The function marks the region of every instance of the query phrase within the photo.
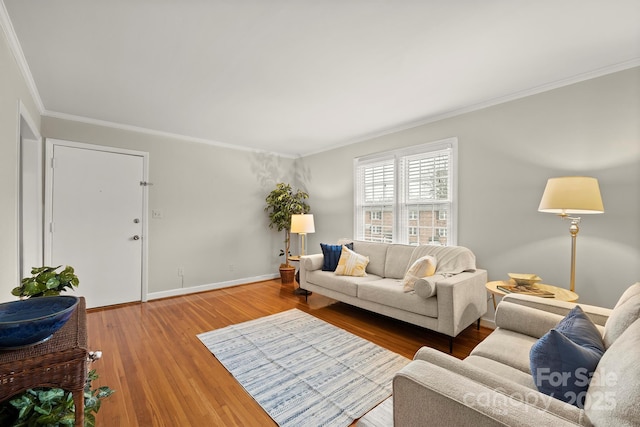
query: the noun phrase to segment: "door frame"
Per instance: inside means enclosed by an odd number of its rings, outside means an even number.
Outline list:
[[[22,166],[23,158],[22,151],[23,139],[38,141],[37,157],[40,164],[38,165],[39,175],[38,179],[42,180],[42,138],[36,124],[22,100],[18,100],[17,105],[17,120],[16,143],[17,162],[16,175],[17,188],[16,199],[16,230],[17,234],[16,245],[17,260],[16,269],[16,276],[18,279],[16,283],[20,283],[22,274],[21,273],[23,265],[23,242],[22,229],[24,219],[22,215]],[[43,232],[44,229],[44,213],[42,204],[43,200],[41,200],[40,213],[40,227]],[[43,237],[41,234],[40,239],[40,258],[43,259]],[[42,183],[37,190],[42,197],[43,188]],[[29,272],[23,272],[28,274]]]
[[[53,190],[53,173],[52,162],[55,146],[60,146],[113,153],[127,155],[139,156],[143,158],[143,182],[148,183],[148,173],[149,153],[145,152],[114,147],[97,145],[57,139],[51,138],[45,138],[46,151],[45,158],[45,195],[44,258],[46,266],[51,263],[51,225],[53,217],[53,208],[52,204]],[[141,183],[142,187],[143,202],[142,213],[142,230],[141,299],[142,302],[146,302],[148,293],[148,219],[148,186]]]

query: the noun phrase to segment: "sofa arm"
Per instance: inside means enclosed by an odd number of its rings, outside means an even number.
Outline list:
[[[300,268],[308,271],[319,270],[322,268],[324,262],[324,258],[323,254],[314,254],[310,255],[304,255],[300,257]]]
[[[516,304],[556,314],[564,317],[577,303],[596,325],[604,326],[611,313],[611,309],[602,307],[572,302],[567,302],[549,298],[541,298],[527,295],[509,294],[503,297],[501,302]]]
[[[300,257],[299,282],[300,287],[304,289],[307,282],[307,272],[318,270],[321,270],[324,262],[324,258],[323,254],[313,254],[311,255],[305,255]]]
[[[540,338],[547,333],[551,329],[556,327],[559,322],[563,319],[562,315],[518,304],[514,304],[501,301],[496,310],[495,317],[495,323],[496,327],[505,329],[536,338]]]
[[[562,401],[510,380],[502,376],[480,368],[472,364],[458,359],[452,356],[428,347],[423,347],[414,355],[414,361],[422,361],[459,375],[490,389],[524,402],[541,410],[549,411],[565,419],[578,424],[584,423],[585,414],[583,410]]]
[[[486,270],[478,269],[474,272],[464,272],[436,281],[436,294],[438,310],[438,331],[453,337],[457,335],[468,326],[485,314],[487,310],[487,301],[486,288],[487,274]]]
[[[516,395],[510,395],[499,389],[492,389],[454,372],[424,361],[419,360],[412,362],[397,373],[393,380],[394,427],[411,426],[440,426],[445,425],[462,426],[565,426],[588,425],[573,422],[547,410],[538,408],[521,399]]]

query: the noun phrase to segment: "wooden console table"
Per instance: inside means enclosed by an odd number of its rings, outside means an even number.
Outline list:
[[[77,308],[64,326],[59,330],[46,342],[33,346],[15,350],[0,350],[0,402],[30,388],[43,387],[49,387],[60,388],[72,392],[75,406],[75,426],[84,427],[84,389],[87,376],[87,345],[86,304],[84,298],[80,298]]]

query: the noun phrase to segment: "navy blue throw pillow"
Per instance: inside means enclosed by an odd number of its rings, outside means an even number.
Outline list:
[[[341,255],[342,245],[335,245],[320,243],[324,258],[322,269],[324,271],[335,271],[339,261]],[[351,250],[353,250],[353,243],[349,243],[349,244],[344,245]]]
[[[542,337],[533,345],[530,351],[530,367],[534,382],[539,391],[580,408],[584,408],[584,401],[590,380],[604,352],[604,347],[601,335],[597,328],[580,307],[576,306],[557,326]]]

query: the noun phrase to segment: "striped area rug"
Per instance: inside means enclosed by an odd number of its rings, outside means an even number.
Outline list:
[[[284,312],[197,335],[203,343],[273,419],[279,426],[348,426],[390,395],[392,376],[408,363],[408,359],[296,309]]]

